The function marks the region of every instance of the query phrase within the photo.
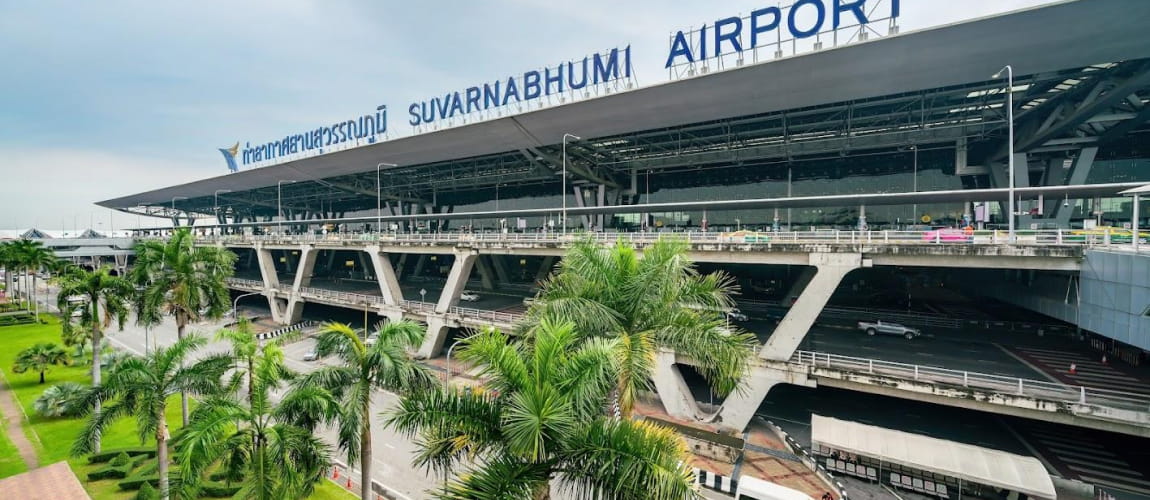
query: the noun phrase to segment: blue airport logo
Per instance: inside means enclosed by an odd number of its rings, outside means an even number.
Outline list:
[[[231,173],[235,173],[240,171],[235,158],[239,148],[239,141],[236,144],[229,148],[222,148],[218,149],[223,156]]]

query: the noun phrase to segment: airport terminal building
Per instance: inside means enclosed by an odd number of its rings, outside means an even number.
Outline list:
[[[228,246],[239,255],[233,290],[265,296],[273,319],[287,326],[310,314],[346,314],[352,322],[407,318],[427,323],[429,334],[420,354],[433,358],[468,329],[489,325],[510,328],[575,236],[630,241],[639,248],[668,233],[684,238],[702,271],[725,270],[739,281],[742,326],[763,341],[748,392],[724,400],[712,422],[740,431],[775,384],[824,385],[1150,438],[1150,389],[1057,375],[1057,388],[957,371],[936,374],[962,390],[944,394],[901,365],[878,378],[876,365],[851,361],[857,337],[833,354],[834,334],[810,334],[824,327],[858,333],[858,320],[897,321],[939,337],[997,345],[1021,338],[1083,349],[1144,370],[1150,345],[1150,257],[1138,249],[1147,239],[1139,189],[1150,183],[1150,1],[1076,0],[923,30],[899,30],[899,1],[870,2],[890,12],[850,25],[854,12],[803,0],[787,8],[820,15],[814,25],[774,6],[671,37],[666,83],[641,87],[634,84],[631,46],[473,87],[396,110],[382,106],[358,118],[269,143],[221,150],[233,173],[99,202],[106,208],[170,219],[174,225],[192,225],[201,243]],[[706,395],[683,396],[688,361],[663,352],[657,361],[655,387],[669,414],[696,419]],[[386,136],[388,113],[414,132],[402,137]],[[748,42],[774,20],[770,43]],[[1049,372],[1064,371],[1063,357],[1052,357]],[[1036,350],[1030,362],[1041,369],[1045,354]]]

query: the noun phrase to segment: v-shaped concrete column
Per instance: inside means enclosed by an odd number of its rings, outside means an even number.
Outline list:
[[[861,266],[861,254],[811,253],[810,264],[818,270],[802,289],[797,298],[760,351],[760,357],[767,360],[784,361],[790,359],[837,287],[848,273]]]
[[[383,297],[386,304],[394,306],[403,301],[403,297],[396,272],[391,263],[388,254],[384,253],[378,245],[369,246],[364,249],[370,260]]]
[[[301,320],[305,301],[303,299],[300,292],[302,288],[310,285],[318,252],[315,248],[309,245],[302,245],[299,251],[298,265],[287,306],[284,324],[294,324]]]
[[[420,358],[429,358],[437,356],[442,350],[449,328],[446,320],[446,316],[450,309],[458,304],[462,292],[478,257],[476,250],[466,249],[453,252],[455,259],[444,288],[436,305],[434,313],[427,315],[428,329],[424,341],[417,354]]]
[[[784,361],[789,360],[846,274],[862,265],[861,254],[812,253],[809,257],[810,265],[816,269],[815,273],[805,272],[792,292],[798,295],[791,307],[760,352],[760,358],[770,361]],[[715,420],[721,427],[742,432],[771,388],[779,383],[805,383],[806,381],[789,380],[789,376],[768,367],[753,366],[739,389],[725,400]],[[673,356],[668,359],[657,357],[655,383],[659,395],[669,413],[678,418],[698,418],[698,409],[684,383],[675,381],[681,378],[673,365]]]
[[[258,262],[262,280],[264,284],[263,294],[267,298],[273,321],[282,324],[286,324],[286,313],[285,308],[275,294],[279,285],[279,280],[271,250],[258,246],[254,250]]]

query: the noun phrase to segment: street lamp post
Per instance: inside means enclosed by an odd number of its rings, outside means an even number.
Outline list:
[[[232,316],[234,321],[238,322],[238,301],[243,298],[249,296],[260,295],[260,292],[248,292],[250,293],[245,293],[238,296],[233,300],[233,308],[232,310],[233,314]]]
[[[566,174],[567,162],[566,151],[567,139],[570,138],[577,140],[581,140],[581,138],[572,134],[565,133],[562,138],[562,194],[562,215],[561,217],[563,234],[566,234],[567,230],[566,185]]]
[[[993,78],[999,78],[1005,73],[1007,77],[1007,101],[1008,123],[1008,185],[1008,192],[1010,198],[1008,204],[1008,241],[1013,243],[1015,239],[1015,196],[1014,192],[1015,184],[1014,122],[1013,103],[1013,69],[1011,65],[1006,65],[991,77]]]
[[[278,230],[281,235],[283,234],[282,223],[283,219],[282,204],[282,184],[285,182],[291,183],[295,183],[295,180],[279,180],[277,183],[277,209],[279,220],[278,226]]]
[[[376,232],[380,232],[382,227],[381,223],[382,213],[381,192],[380,171],[382,166],[388,166],[394,168],[399,166],[397,164],[382,162],[377,164],[376,178],[377,182],[377,221]]]
[[[460,341],[455,341],[449,348],[447,352],[446,359],[445,389],[450,389],[450,380],[452,376],[451,365],[451,354],[454,348],[460,344]]]

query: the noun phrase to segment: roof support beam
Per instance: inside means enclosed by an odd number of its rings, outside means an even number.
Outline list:
[[[1150,65],[1144,64],[1129,77],[1110,88],[1108,82],[1100,82],[1098,86],[1094,87],[1082,102],[1062,118],[1039,130],[1034,134],[1024,138],[1016,146],[1016,150],[1025,151],[1045,144],[1049,141],[1081,125],[1091,118],[1106,111],[1111,107],[1125,99],[1131,94],[1150,83]]]

